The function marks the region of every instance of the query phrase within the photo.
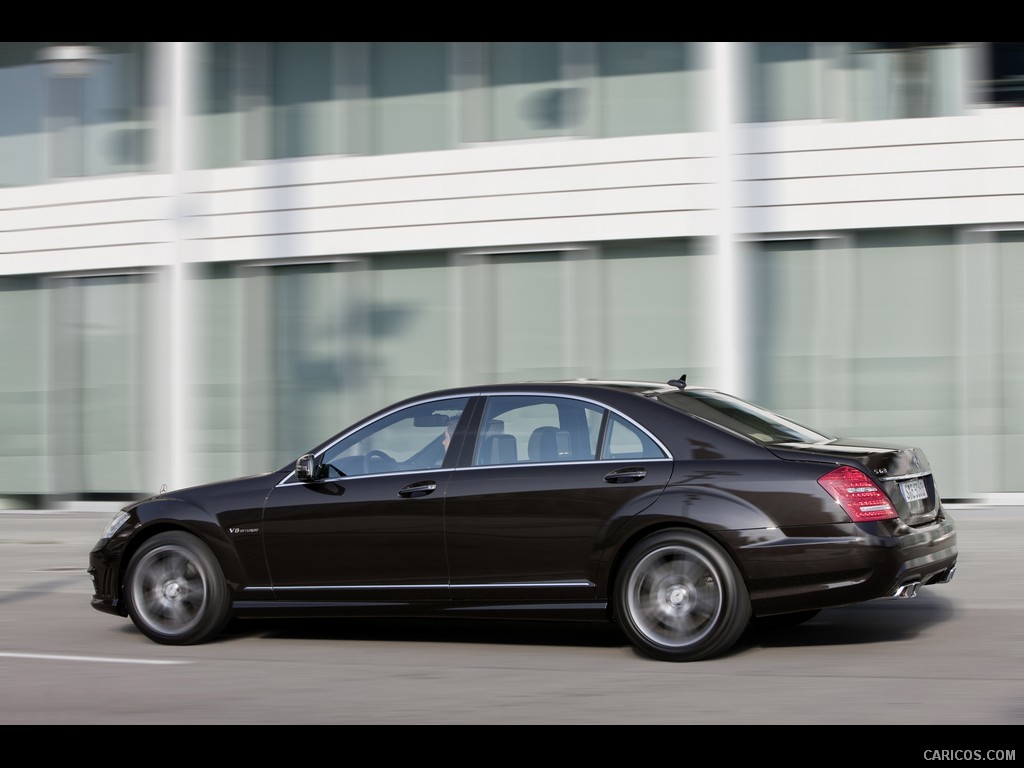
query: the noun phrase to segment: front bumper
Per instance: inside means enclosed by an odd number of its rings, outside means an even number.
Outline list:
[[[87,570],[93,585],[92,607],[102,612],[117,615],[122,617],[127,616],[127,608],[121,596],[120,562],[124,544],[116,539],[101,539],[92,549],[89,556],[89,565]]]

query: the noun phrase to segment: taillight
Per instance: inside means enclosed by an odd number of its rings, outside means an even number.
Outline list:
[[[852,467],[842,466],[819,478],[818,482],[838,503],[854,522],[865,522],[897,518],[896,511],[889,499],[874,481],[864,473]]]

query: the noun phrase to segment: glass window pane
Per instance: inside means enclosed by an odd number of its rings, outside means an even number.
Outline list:
[[[1024,233],[1008,233],[1000,236],[998,250],[999,301],[998,308],[1000,351],[1000,393],[1002,434],[1000,448],[1002,471],[999,480],[1003,486],[991,490],[997,492],[1024,492],[1024,476],[1019,469],[1024,463],[1024,334],[1020,333],[1024,325],[1024,295],[1019,288],[1024,282]]]
[[[241,126],[242,116],[237,100],[238,56],[237,44],[228,42],[210,42],[199,44],[201,93],[195,127],[199,140],[199,167],[224,167],[239,164],[243,157],[244,144],[241,140],[242,130]]]
[[[435,150],[452,147],[454,131],[452,123],[452,96],[448,84],[447,44],[442,42],[384,42],[372,44],[371,65],[373,125],[373,152],[379,154]]]
[[[148,170],[152,165],[151,146],[155,129],[146,111],[152,99],[150,95],[148,43],[104,42],[98,43],[0,43],[0,177],[0,185],[9,186],[41,183],[51,179]]]
[[[61,280],[54,296],[56,352],[52,370],[57,405],[52,420],[55,453],[62,471],[55,477],[56,492],[118,495],[128,492],[153,491],[158,485],[151,476],[154,465],[153,441],[157,420],[152,387],[155,322],[155,285],[148,277],[118,275]]]
[[[220,167],[240,164],[249,161],[270,159],[273,155],[271,122],[272,108],[270,49],[266,42],[214,42],[201,44],[199,66],[202,92],[196,129],[202,149],[200,153],[203,167]]]
[[[603,410],[582,401],[559,397],[519,395],[489,397],[482,421],[483,427],[474,454],[474,465],[508,464],[518,461],[541,462],[590,460],[595,458],[594,448]]]
[[[600,318],[605,369],[609,376],[625,378],[638,377],[661,381],[676,377],[684,368],[693,382],[714,371],[716,357],[707,330],[706,317],[715,315],[714,301],[709,290],[710,243],[700,240],[674,240],[607,244],[602,248],[603,289]]]
[[[854,72],[853,117],[865,120],[927,117],[962,114],[965,106],[964,91],[968,49],[965,44],[942,42],[920,43],[894,42],[864,42],[851,44]]]
[[[610,418],[604,446],[601,455],[601,459],[620,460],[628,460],[650,458],[663,458],[664,454],[654,441],[645,433],[634,425],[613,414]]]
[[[373,366],[367,371],[367,386],[375,396],[371,406],[382,407],[397,400],[451,384],[455,362],[455,345],[451,341],[457,307],[451,296],[451,278],[446,255],[441,253],[395,254],[375,256],[371,261],[370,288],[373,297],[365,310],[370,316],[366,327],[369,334],[367,347],[371,352]]]
[[[3,106],[0,110],[0,186],[18,186],[41,183],[46,180],[46,136],[45,132],[46,94],[44,68],[36,63],[36,52],[41,43],[18,43],[0,43],[0,102]]]
[[[490,263],[490,295],[494,297],[491,307],[494,329],[490,352],[493,356],[496,378],[500,380],[543,379],[559,375],[563,365],[563,342],[565,335],[565,288],[561,255],[557,253],[494,256]]]
[[[4,495],[46,494],[49,490],[46,484],[52,463],[47,459],[47,446],[45,422],[46,390],[43,374],[45,367],[44,307],[45,295],[36,277],[2,277],[0,281],[0,357],[4,362],[0,367],[0,450],[0,488]]]
[[[339,107],[333,98],[332,42],[279,42],[272,44],[272,100],[274,156],[280,158],[339,153]]]
[[[826,339],[833,333],[837,339],[845,337],[845,330],[833,314],[820,314],[815,298],[820,295],[823,269],[829,254],[822,251],[818,240],[762,242],[749,262],[751,273],[750,284],[756,288],[750,310],[752,332],[756,338],[752,346],[754,376],[752,398],[797,418],[813,422],[816,418],[806,412],[815,406],[821,353],[827,349]]]
[[[416,405],[385,417],[339,442],[324,453],[323,463],[332,477],[421,470],[441,467],[453,434],[468,402],[468,398],[459,398]]]
[[[560,44],[556,42],[496,42],[490,44],[490,90],[494,140],[513,140],[567,135],[578,121],[576,100],[580,93],[562,83]]]
[[[150,68],[147,43],[110,42],[94,44],[97,57],[83,76],[85,82],[84,129],[85,174],[90,176],[99,174],[146,170],[152,167],[152,147],[156,126],[148,119]]]
[[[705,108],[703,89],[708,77],[707,69],[698,61],[700,50],[697,43],[673,42],[601,42],[599,48],[601,135],[618,136],[684,132],[707,130],[710,124],[710,110]]]
[[[248,466],[241,459],[245,451],[243,431],[243,413],[249,412],[244,401],[246,373],[243,367],[245,339],[243,335],[243,280],[236,274],[234,265],[208,264],[189,282],[189,333],[194,345],[191,368],[196,428],[192,435],[191,450],[198,482],[206,482],[243,474],[247,471],[265,471],[267,466]]]
[[[753,69],[749,99],[750,120],[754,122],[813,119],[822,117],[818,93],[821,63],[815,58],[813,44],[809,42],[753,42]]]
[[[85,127],[83,123],[85,81],[78,78],[52,78],[48,83],[48,104],[50,151],[50,174],[55,177],[75,177],[84,175],[85,159]]]

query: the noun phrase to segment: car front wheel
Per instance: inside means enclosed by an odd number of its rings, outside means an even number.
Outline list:
[[[140,631],[151,639],[162,644],[183,645],[204,642],[219,634],[229,620],[230,600],[227,586],[220,567],[210,548],[193,535],[183,532],[167,532],[155,536],[140,547],[132,559],[128,569],[126,590],[129,616]]]
[[[657,533],[640,542],[627,556],[622,565],[614,594],[615,615],[626,635],[636,648],[652,658],[669,661],[696,661],[723,653],[735,644],[746,628],[750,615],[749,595],[740,574],[730,557],[707,536],[695,532],[678,530]]]

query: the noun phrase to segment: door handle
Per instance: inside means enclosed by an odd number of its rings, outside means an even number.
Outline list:
[[[610,483],[616,483],[635,482],[642,479],[646,476],[646,469],[639,467],[630,467],[613,471],[606,475],[604,479]]]
[[[436,482],[432,481],[421,481],[409,485],[403,488],[398,492],[400,496],[408,498],[426,495],[432,493],[437,487]]]

